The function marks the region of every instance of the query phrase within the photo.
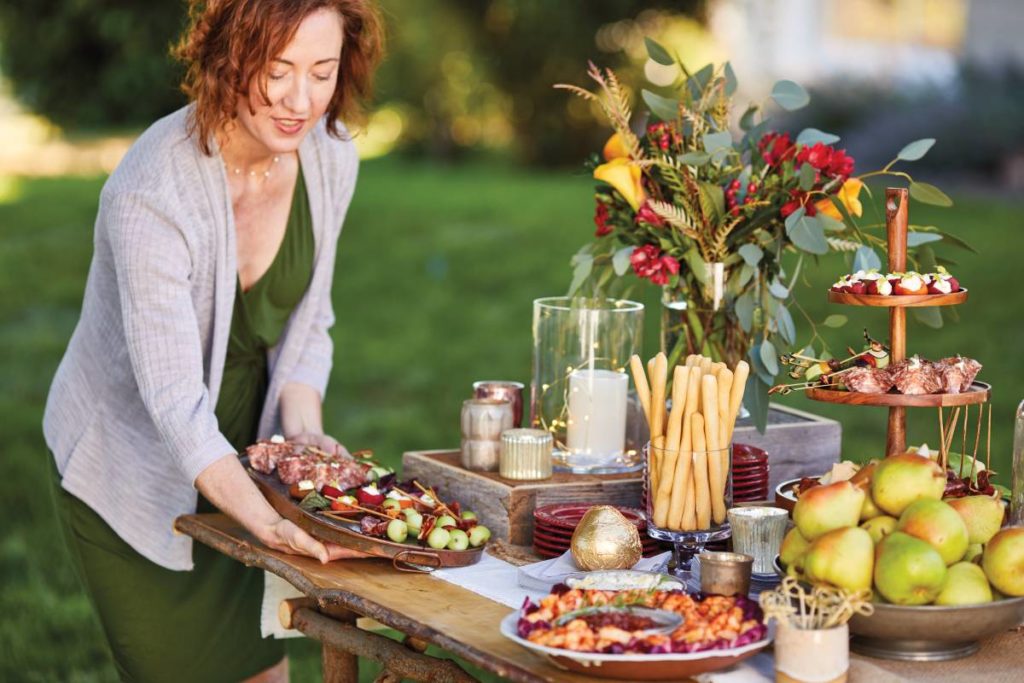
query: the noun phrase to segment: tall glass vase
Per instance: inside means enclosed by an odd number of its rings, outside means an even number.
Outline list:
[[[643,466],[639,452],[644,438],[640,430],[644,420],[634,392],[629,391],[628,366],[630,355],[640,352],[644,305],[631,300],[552,297],[535,300],[533,319],[533,372],[531,388],[531,425],[551,432],[554,442],[554,465],[557,470],[579,473],[621,472],[639,469]]]
[[[749,335],[742,329],[731,300],[721,299],[716,307],[714,301],[706,301],[699,291],[694,297],[689,290],[677,287],[663,287],[661,299],[661,349],[669,358],[669,367],[673,366],[675,361],[681,361],[691,354],[701,354],[726,363],[731,368],[746,356],[750,345]]]

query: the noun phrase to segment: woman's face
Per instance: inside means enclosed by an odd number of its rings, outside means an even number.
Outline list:
[[[302,139],[324,115],[335,91],[343,37],[341,16],[334,10],[324,8],[313,12],[302,21],[293,38],[281,54],[271,61],[262,77],[266,79],[266,89],[269,105],[262,100],[257,83],[251,85],[249,98],[240,98],[237,111],[238,131],[271,154],[282,154],[296,151]]]

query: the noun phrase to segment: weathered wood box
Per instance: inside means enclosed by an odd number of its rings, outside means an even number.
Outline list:
[[[503,478],[496,472],[469,471],[460,466],[458,450],[409,451],[403,455],[402,476],[417,478],[443,490],[442,496],[457,499],[464,508],[476,511],[498,539],[517,545],[531,545],[533,532],[533,511],[537,506],[562,502],[582,502],[639,507],[642,493],[642,473],[614,475],[579,475],[556,473],[551,479],[535,481],[516,481]],[[773,405],[769,415],[769,426],[765,434],[759,434],[753,427],[739,424],[733,441],[762,448],[769,453],[771,489],[786,479],[824,473],[840,455],[841,428],[838,422],[786,407]]]

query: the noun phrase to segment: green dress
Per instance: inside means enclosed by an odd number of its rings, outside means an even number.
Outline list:
[[[260,638],[260,617],[263,587],[263,571],[242,564],[197,542],[193,544],[194,571],[177,573],[159,566],[142,557],[114,532],[90,507],[61,488],[56,466],[52,466],[56,509],[75,568],[97,613],[122,680],[153,682],[167,681],[216,682],[242,680],[274,665],[285,655],[283,641]],[[268,271],[247,291],[237,288],[221,390],[215,411],[223,434],[239,452],[255,440],[269,381],[267,350],[277,343],[291,314],[308,287],[312,272],[315,244],[304,180],[299,170],[284,239]],[[201,495],[197,507],[199,513],[215,510]]]

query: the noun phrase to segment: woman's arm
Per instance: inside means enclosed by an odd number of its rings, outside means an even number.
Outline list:
[[[281,517],[269,504],[244,470],[236,455],[232,453],[217,460],[202,471],[196,480],[196,487],[215,506],[241,523],[263,544],[275,550],[314,557],[323,563],[337,559],[365,557],[364,554],[332,544],[325,544],[318,541],[291,522]]]
[[[348,450],[334,438],[324,434],[322,416],[322,400],[319,391],[312,386],[298,382],[288,382],[282,389],[280,396],[281,427],[285,438],[292,441],[316,446],[332,454],[349,455]]]

